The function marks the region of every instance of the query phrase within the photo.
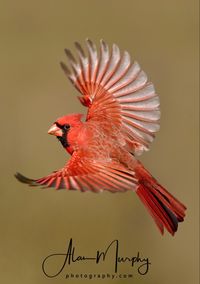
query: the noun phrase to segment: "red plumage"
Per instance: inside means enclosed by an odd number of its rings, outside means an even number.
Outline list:
[[[90,40],[86,40],[88,55],[86,55],[79,43],[75,43],[79,58],[78,62],[69,50],[65,50],[71,66],[71,71],[63,62],[61,66],[72,83],[83,96],[78,99],[88,110],[86,121],[81,122],[82,114],[74,114],[61,117],[53,124],[48,133],[56,136],[67,151],[72,157],[63,168],[45,177],[35,180],[29,179],[18,173],[16,175],[17,179],[32,186],[54,187],[58,189],[62,189],[99,192],[105,190],[113,192],[135,191],[153,218],[161,233],[163,233],[165,227],[172,236],[177,231],[178,223],[184,220],[186,207],[176,199],[164,188],[158,183],[135,157],[148,149],[159,128],[159,120],[160,116],[158,96],[155,92],[153,84],[147,80],[147,76],[141,69],[137,62],[132,63],[128,51],[121,54],[119,48],[114,44],[110,53],[108,46],[105,42],[100,41],[100,56],[95,46]]]

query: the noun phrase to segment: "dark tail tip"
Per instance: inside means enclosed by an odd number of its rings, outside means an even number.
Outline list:
[[[151,186],[147,185],[146,186],[140,185],[140,186],[136,192],[153,218],[161,233],[162,235],[164,232],[164,227],[173,237],[176,232],[178,228],[178,224],[179,220],[174,212],[174,208],[170,209],[167,205],[168,205],[164,199],[158,198],[160,197],[155,189],[150,187]]]

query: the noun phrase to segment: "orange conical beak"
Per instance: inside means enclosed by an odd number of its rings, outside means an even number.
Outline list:
[[[53,124],[48,131],[48,135],[49,134],[56,136],[62,136],[62,134],[63,134],[61,129],[55,124]]]

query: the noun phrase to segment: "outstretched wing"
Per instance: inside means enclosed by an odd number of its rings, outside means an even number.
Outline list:
[[[30,179],[18,173],[15,175],[18,180],[31,186],[36,186],[53,187],[57,189],[78,190],[83,191],[89,191],[98,192],[104,190],[115,192],[123,192],[129,190],[136,190],[138,184],[134,172],[129,170],[119,163],[115,162],[95,162],[86,158],[79,152],[74,152],[71,158],[64,168],[60,170],[56,171],[45,177],[38,179]]]
[[[97,48],[90,40],[86,40],[88,54],[86,55],[79,43],[75,43],[79,59],[77,61],[69,50],[65,50],[71,66],[71,70],[62,62],[61,66],[70,80],[83,96],[79,98],[82,104],[88,107],[87,120],[96,120],[100,121],[104,120],[105,123],[112,124],[119,128],[125,140],[130,151],[139,154],[144,150],[148,150],[149,144],[153,141],[155,134],[159,129],[159,122],[160,116],[158,95],[155,92],[153,84],[147,80],[147,76],[136,61],[131,62],[130,55],[126,50],[122,55],[117,45],[113,44],[111,52],[110,52],[107,44],[103,41],[100,42],[100,53],[98,56]]]

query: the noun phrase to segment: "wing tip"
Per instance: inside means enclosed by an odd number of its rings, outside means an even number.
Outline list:
[[[18,172],[16,172],[15,175],[14,175],[17,180],[23,183],[28,184],[32,186],[36,186],[38,185],[34,179],[31,179],[26,177]]]
[[[60,65],[64,72],[68,75],[70,75],[70,71],[66,64],[64,62],[60,61]]]

